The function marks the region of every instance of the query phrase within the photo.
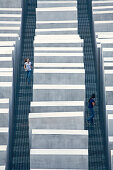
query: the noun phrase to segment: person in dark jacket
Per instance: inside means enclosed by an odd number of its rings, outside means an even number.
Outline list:
[[[90,111],[90,116],[87,120],[89,121],[87,122],[93,124],[94,123],[93,120],[95,114],[94,110],[95,102],[95,94],[92,94],[91,98],[89,99],[89,103],[88,107]]]

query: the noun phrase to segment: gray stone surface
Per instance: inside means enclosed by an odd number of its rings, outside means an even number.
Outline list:
[[[38,110],[39,113],[44,112],[69,112],[72,111],[72,112],[76,111],[74,112],[79,111],[84,111],[84,106],[69,106],[63,105],[65,106],[37,106],[31,107],[31,113],[37,113]]]
[[[19,0],[3,0],[5,1],[1,0],[0,1],[0,5],[1,3],[0,7],[3,8],[21,8],[21,2],[23,1]]]
[[[55,112],[53,115],[53,117],[46,117],[47,112],[46,114],[45,112],[45,116],[41,118],[42,117],[36,118],[31,118],[29,119],[30,127],[30,132],[32,128],[33,129],[60,129],[75,130],[73,129],[78,130],[83,130],[84,128],[84,121],[83,116],[79,115],[81,116],[77,115],[79,116],[75,116],[74,117],[72,116],[68,117],[70,116],[54,117]],[[76,115],[76,113],[74,114]]]
[[[113,89],[112,74],[112,68],[113,70],[112,61],[113,53],[111,50],[113,47],[113,39],[112,35],[113,29],[113,25],[112,18],[113,18],[112,14],[113,6],[113,2],[111,1],[108,2],[105,0],[101,3],[96,2],[98,1],[93,1],[93,11],[94,21],[96,21],[94,25],[95,27],[96,34],[100,33],[99,34],[98,37],[100,41],[101,45],[103,49],[102,55],[104,60],[104,64],[105,82],[105,90],[106,108],[106,112],[108,116],[108,138],[111,137],[109,138],[113,137],[113,128],[112,126],[113,122],[112,113],[113,115],[113,110],[112,108],[113,104],[112,99],[113,101],[113,94],[112,87]],[[108,147],[111,164],[111,169],[113,169],[112,158],[112,151],[113,142],[109,140],[109,147]],[[97,7],[99,8],[94,8]],[[101,33],[104,32],[103,34]],[[107,73],[108,72],[110,73]]]
[[[54,131],[53,134],[32,134],[32,149],[44,149],[48,148],[53,149],[85,149],[83,148],[87,149],[88,147],[88,140],[87,135],[82,134],[78,135],[80,134],[54,134]],[[81,144],[81,141],[85,141],[83,142]],[[37,144],[38,142],[38,146]]]
[[[11,134],[9,135],[8,131],[6,131],[6,128],[9,128],[9,124],[11,124],[11,122],[9,122],[9,116],[11,119],[12,113],[11,111],[12,107],[12,94],[13,76],[13,72],[12,74],[13,69],[11,69],[13,66],[13,55],[12,53],[19,38],[18,38],[20,33],[21,27],[21,11],[22,11],[20,7],[21,3],[21,0],[17,1],[19,0],[13,1],[15,0],[6,0],[2,1],[0,0],[0,5],[1,3],[0,10],[0,64],[1,62],[0,69],[0,165],[6,167],[7,157],[7,149],[5,149],[4,150],[4,145],[7,145],[5,147],[8,147],[9,137]],[[5,104],[4,99],[9,99],[9,104],[7,101]],[[18,8],[20,9],[15,9]]]
[[[75,11],[60,11],[62,10],[56,11],[45,11],[44,7],[43,10],[44,11],[38,11],[37,14],[37,21],[57,21],[68,20],[72,20],[76,19],[77,15],[77,12]]]
[[[74,101],[82,101],[83,98],[85,98],[85,90],[81,89],[36,89],[38,90],[34,90],[33,100],[36,101],[71,101],[69,100]]]
[[[9,114],[7,113],[0,113],[0,127],[8,127],[9,121]],[[4,109],[5,109],[5,108],[4,107]]]
[[[8,139],[8,133],[0,132],[0,145],[7,145]]]
[[[31,103],[31,111],[29,115],[29,131],[31,152],[30,155],[30,169],[77,169],[79,170],[84,169],[88,169],[88,134],[84,135],[84,110],[85,92],[84,88],[76,89],[81,85],[85,85],[85,75],[83,61],[83,42],[77,33],[77,29],[73,31],[73,28],[77,28],[78,23],[77,20],[77,16],[76,3],[73,8],[73,3],[68,1],[64,1],[63,3],[60,1],[52,2],[54,1],[38,1],[38,7],[36,11],[37,15],[37,29],[35,33],[34,48],[34,68],[33,81],[34,85],[33,96],[33,100]],[[71,134],[74,130],[83,130],[82,134],[76,133]],[[41,134],[36,134],[32,133],[32,130],[37,130]],[[60,149],[67,149],[64,155]],[[70,134],[66,134],[65,130],[70,130]],[[73,90],[73,86],[68,85],[78,85]],[[52,150],[56,149],[57,154],[55,154]],[[57,131],[58,134],[54,134],[53,130]],[[50,134],[44,134],[49,130]],[[70,66],[75,63],[77,66]],[[75,148],[77,152],[73,154]],[[87,154],[84,154],[84,149],[86,149],[85,152]],[[55,88],[51,86],[55,84]],[[63,88],[59,85],[64,85]],[[45,86],[48,85],[49,89]],[[60,65],[64,63],[64,66]],[[62,134],[59,133],[62,131]],[[51,155],[50,152],[53,152]],[[50,29],[49,31],[46,29]],[[79,151],[76,149],[80,149]]]
[[[0,151],[0,166],[7,164],[6,163],[6,151]]]
[[[60,168],[71,169],[69,168],[74,169],[87,168],[88,164],[87,166],[88,157],[87,155],[83,156],[83,155],[78,156],[80,155],[42,155],[38,154],[40,155],[31,155],[31,168],[36,168],[45,169],[45,168],[52,169],[53,168],[58,169]]]
[[[45,22],[41,23],[37,21],[36,26],[37,29],[43,29],[47,28],[45,29],[58,28],[77,28],[78,24],[77,21],[75,24],[73,20],[73,23],[68,23],[68,20],[67,23],[58,23],[60,22],[55,23],[51,21],[49,22],[51,23],[43,23]],[[65,22],[66,22],[66,21],[65,20]]]

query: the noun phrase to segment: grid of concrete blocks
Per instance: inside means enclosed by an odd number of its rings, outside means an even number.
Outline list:
[[[111,0],[96,0],[94,1],[93,2],[93,14],[95,30],[96,35],[97,39],[97,43],[101,45],[102,51],[103,60],[104,64],[104,70],[105,88],[106,108],[106,112],[108,117],[108,131],[109,153],[111,161],[111,170],[113,170],[113,1]]]
[[[10,3],[5,0],[3,1],[0,0],[0,46],[0,170],[5,170],[7,159],[8,137],[9,139],[9,123],[10,111],[12,103],[12,95],[13,75],[13,57],[15,52],[15,48],[16,44],[19,39],[21,27],[21,15],[22,11],[21,8],[16,8],[16,6],[14,6],[15,3],[14,1],[8,0],[11,2]],[[14,9],[13,6],[15,7]]]
[[[36,27],[34,43],[34,72],[33,76],[34,80],[33,85],[33,100],[31,103],[31,111],[29,115],[29,122],[30,144],[30,170],[43,169],[67,169],[88,170],[88,131],[84,129],[84,113],[85,91],[85,73],[83,59],[83,40],[79,36],[77,32],[78,28],[77,13],[77,3],[75,0],[69,1],[41,1],[37,1],[36,18]]]

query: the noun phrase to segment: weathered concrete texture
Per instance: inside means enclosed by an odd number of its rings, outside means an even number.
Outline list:
[[[0,145],[1,149],[0,150],[0,166],[2,166],[6,164],[6,145]]]
[[[81,150],[77,150],[77,151],[78,152],[82,152],[81,154],[76,154],[76,151],[76,150],[66,150],[68,152],[66,153],[67,152],[60,154],[62,151],[63,150],[57,150],[58,153],[56,154],[54,154],[54,151],[51,155],[49,150],[43,150],[46,152],[44,153],[37,149],[38,150],[31,150],[31,166],[33,168],[37,168],[46,169],[44,168],[52,169],[50,168],[54,169],[58,169],[60,168],[71,169],[69,168],[74,169],[72,168],[81,169],[85,168],[87,169],[88,154],[86,149],[84,154],[82,150],[81,148]],[[34,151],[34,152],[36,151],[40,153],[38,153],[33,154],[32,152]],[[75,153],[73,153],[74,151],[75,151]],[[69,156],[68,154],[69,151]]]
[[[38,1],[37,4],[38,9],[39,8],[43,8],[56,7],[73,7],[77,6],[77,2],[75,1],[55,1],[57,2],[53,1],[54,2],[50,1],[44,1],[46,2],[41,1]]]
[[[108,134],[109,148],[109,153],[111,160],[111,169],[113,169],[112,159],[112,155],[113,143],[112,137],[113,139],[113,125],[112,127],[113,119],[113,83],[112,79],[113,71],[113,49],[112,51],[113,45],[113,20],[112,22],[113,14],[113,2],[111,1],[107,2],[109,1],[104,0],[103,2],[101,1],[93,1],[93,14],[95,30],[97,36],[95,37],[98,37],[97,40],[98,43],[101,43],[103,60],[104,62],[104,71],[103,69],[105,76],[105,90],[106,108],[106,112],[108,116]]]
[[[22,0],[0,0],[0,5],[1,3],[0,7],[3,8],[21,8],[21,4]]]
[[[14,52],[16,55],[15,47],[20,35],[21,31],[21,19],[22,9],[20,8],[21,0],[17,1],[9,0],[5,0],[1,2],[1,0],[0,1],[1,6],[0,11],[0,64],[1,62],[0,69],[0,166],[5,166],[3,167],[0,167],[1,170],[5,167],[6,167],[7,157],[7,153],[9,134],[9,117],[13,116],[12,115],[11,108],[12,110],[12,97],[13,89],[12,91],[13,81],[13,56]]]
[[[32,148],[35,149],[43,149],[47,148],[54,149],[81,149],[88,148],[87,137],[87,132],[84,133],[84,129],[83,131],[77,130],[45,130],[33,129],[32,132]],[[81,143],[81,140],[85,142]],[[37,144],[38,142],[38,146]]]
[[[79,129],[83,130],[84,128],[83,112],[65,112],[61,113],[63,112],[50,113],[46,112],[47,113],[31,113],[29,118],[30,122],[29,120],[30,126],[30,133],[32,129],[60,129],[75,130],[73,129],[77,130],[81,130]]]
[[[83,60],[83,42],[77,33],[77,24],[78,26],[77,16],[76,1],[38,1],[38,7],[36,11],[37,15],[36,27],[34,45],[34,71],[33,100],[31,103],[31,112],[29,115],[29,121],[30,143],[31,150],[30,155],[30,163],[31,169],[77,169],[88,169],[88,132],[84,130],[84,113],[85,91],[85,74]]]
[[[113,151],[112,149],[110,154],[111,158],[111,170],[113,170]]]

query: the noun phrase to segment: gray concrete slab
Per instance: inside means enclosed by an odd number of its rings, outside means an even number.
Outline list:
[[[70,7],[69,10],[70,8],[69,12],[68,9],[64,11],[64,10],[63,6],[60,10],[60,8],[56,8],[56,12],[54,7],[52,10],[52,8],[48,8],[48,10],[47,12],[47,8],[41,8],[36,10],[37,20],[38,21],[57,21],[72,20],[76,20],[77,18],[77,11],[75,7]]]
[[[0,14],[22,14],[22,8],[1,8],[1,5],[0,7]]]
[[[36,26],[37,29],[42,29],[47,28],[45,29],[56,28],[77,28],[78,24],[76,19],[75,21],[71,20],[73,21],[47,21],[49,22],[45,21],[37,21]]]
[[[0,21],[21,21],[21,14],[0,14]]]
[[[21,6],[22,1],[20,0],[15,0],[17,1],[13,0],[3,0],[5,1],[0,0],[1,8],[20,8]]]
[[[72,30],[72,28],[69,29],[67,31],[64,30],[64,31],[60,31],[61,29],[58,30],[58,29],[55,31],[53,30],[48,31],[46,28],[46,31],[43,30],[42,32],[42,29],[41,30],[38,29],[38,30],[36,30],[35,35],[63,35],[63,34],[77,34],[77,30],[75,28]],[[63,30],[63,29],[62,30]]]
[[[6,128],[0,128],[0,145],[7,145],[8,144],[8,131],[7,130],[5,130]],[[3,129],[4,129],[4,130]],[[3,132],[2,131],[3,131]],[[5,132],[4,131],[5,131]],[[7,131],[7,132],[6,131]]]
[[[8,86],[8,85],[6,85],[7,87],[5,87],[5,83],[8,84],[9,82],[3,82],[4,85],[2,85],[2,86],[0,85],[1,87],[0,87],[0,98],[11,98],[11,95],[12,95],[12,83],[10,82],[10,85]],[[0,84],[1,84],[1,83]]]
[[[106,94],[106,104],[108,105],[112,105],[113,103],[112,98],[113,100],[113,91],[109,90],[109,92],[107,89]]]
[[[34,89],[33,98],[34,101],[73,101],[77,100],[75,101],[80,101],[84,100],[85,96],[85,89],[73,89],[69,88],[71,89]],[[50,84],[49,86],[52,88]],[[56,86],[58,86],[57,84]],[[64,88],[66,88],[65,86]]]
[[[113,74],[105,74],[105,86],[112,86],[113,84]]]
[[[3,113],[7,111],[6,110],[5,108],[0,108],[0,127],[8,127],[9,123],[9,113]],[[7,110],[8,110],[8,109],[7,108]]]
[[[100,22],[102,21],[96,22],[95,20],[95,31],[98,32],[113,32],[113,24],[112,20],[110,24],[109,22],[111,21],[107,21],[103,22],[105,21]]]
[[[7,149],[6,145],[0,145],[0,166],[5,165],[6,165],[6,153]]]
[[[35,60],[34,58],[36,64],[37,63],[46,63],[44,62],[51,63],[56,63],[54,62],[59,63],[82,63],[83,61],[83,54],[81,53],[77,54],[79,55],[75,54],[69,54],[67,57],[64,53],[63,57],[61,54],[61,56],[59,55],[58,57],[57,52],[55,55],[53,52],[52,56],[49,56],[49,52],[47,57],[45,54],[45,52],[41,57],[39,53],[39,55],[35,53]]]
[[[38,8],[42,8],[55,7],[76,7],[77,6],[77,2],[75,1],[52,1],[54,2],[50,1],[43,1],[45,2],[41,1],[37,1],[37,6]]]
[[[42,106],[38,105],[40,106],[35,106],[31,107],[31,112],[37,113],[38,110],[39,113],[44,112],[67,112],[65,111],[69,112],[71,109],[72,112],[76,111],[74,112],[79,111],[84,111],[84,106],[67,106],[66,104],[62,106]],[[76,104],[76,101],[75,102]]]
[[[72,73],[74,74],[66,73],[59,73],[61,74],[56,73],[52,74],[54,73],[35,73],[34,78],[34,84],[57,84],[55,83],[60,84],[69,84],[70,86],[70,84],[74,85],[72,84],[80,85],[84,85],[84,82],[85,74],[76,74]]]
[[[113,114],[108,114],[108,136],[113,136],[113,125],[112,127],[113,123]]]
[[[100,11],[96,12],[98,11],[93,12],[94,16],[94,20],[97,21],[104,21],[108,20],[108,21],[112,20],[113,16],[113,13],[112,12],[113,10],[110,11],[102,11],[100,14]]]
[[[30,167],[33,168],[43,168],[41,169],[48,168],[56,168],[54,169],[65,168],[69,169],[72,168],[86,168],[87,170],[88,166],[88,154],[87,150],[80,150],[80,153],[76,154],[76,151],[76,150],[66,150],[64,154],[62,153],[61,155],[59,154],[64,151],[60,150],[57,150],[58,154],[55,155],[54,152],[52,155],[51,152],[52,152],[51,149],[46,151],[47,150],[42,151],[45,153],[41,153],[41,149],[39,152],[39,150],[31,150],[31,157],[30,159],[31,163]],[[79,152],[79,150],[77,150],[77,152]],[[34,152],[36,153],[34,154],[33,154]],[[73,153],[74,151],[75,153]],[[69,156],[68,154],[69,152]],[[37,154],[36,152],[37,151]]]
[[[83,130],[84,128],[84,121],[83,116],[84,116],[83,112],[67,112],[69,113],[65,112],[61,113],[60,112],[56,113],[46,113],[48,112],[42,113],[36,113],[36,114],[31,112],[29,119],[30,129],[59,129],[76,130]]]
[[[76,131],[77,130],[50,130],[42,129],[44,130],[34,129],[32,131],[32,135],[31,148],[34,149],[88,149],[88,132],[83,130],[84,131],[80,130]],[[83,141],[85,142],[80,142]]]
[[[113,150],[111,150],[111,170],[113,170]]]

